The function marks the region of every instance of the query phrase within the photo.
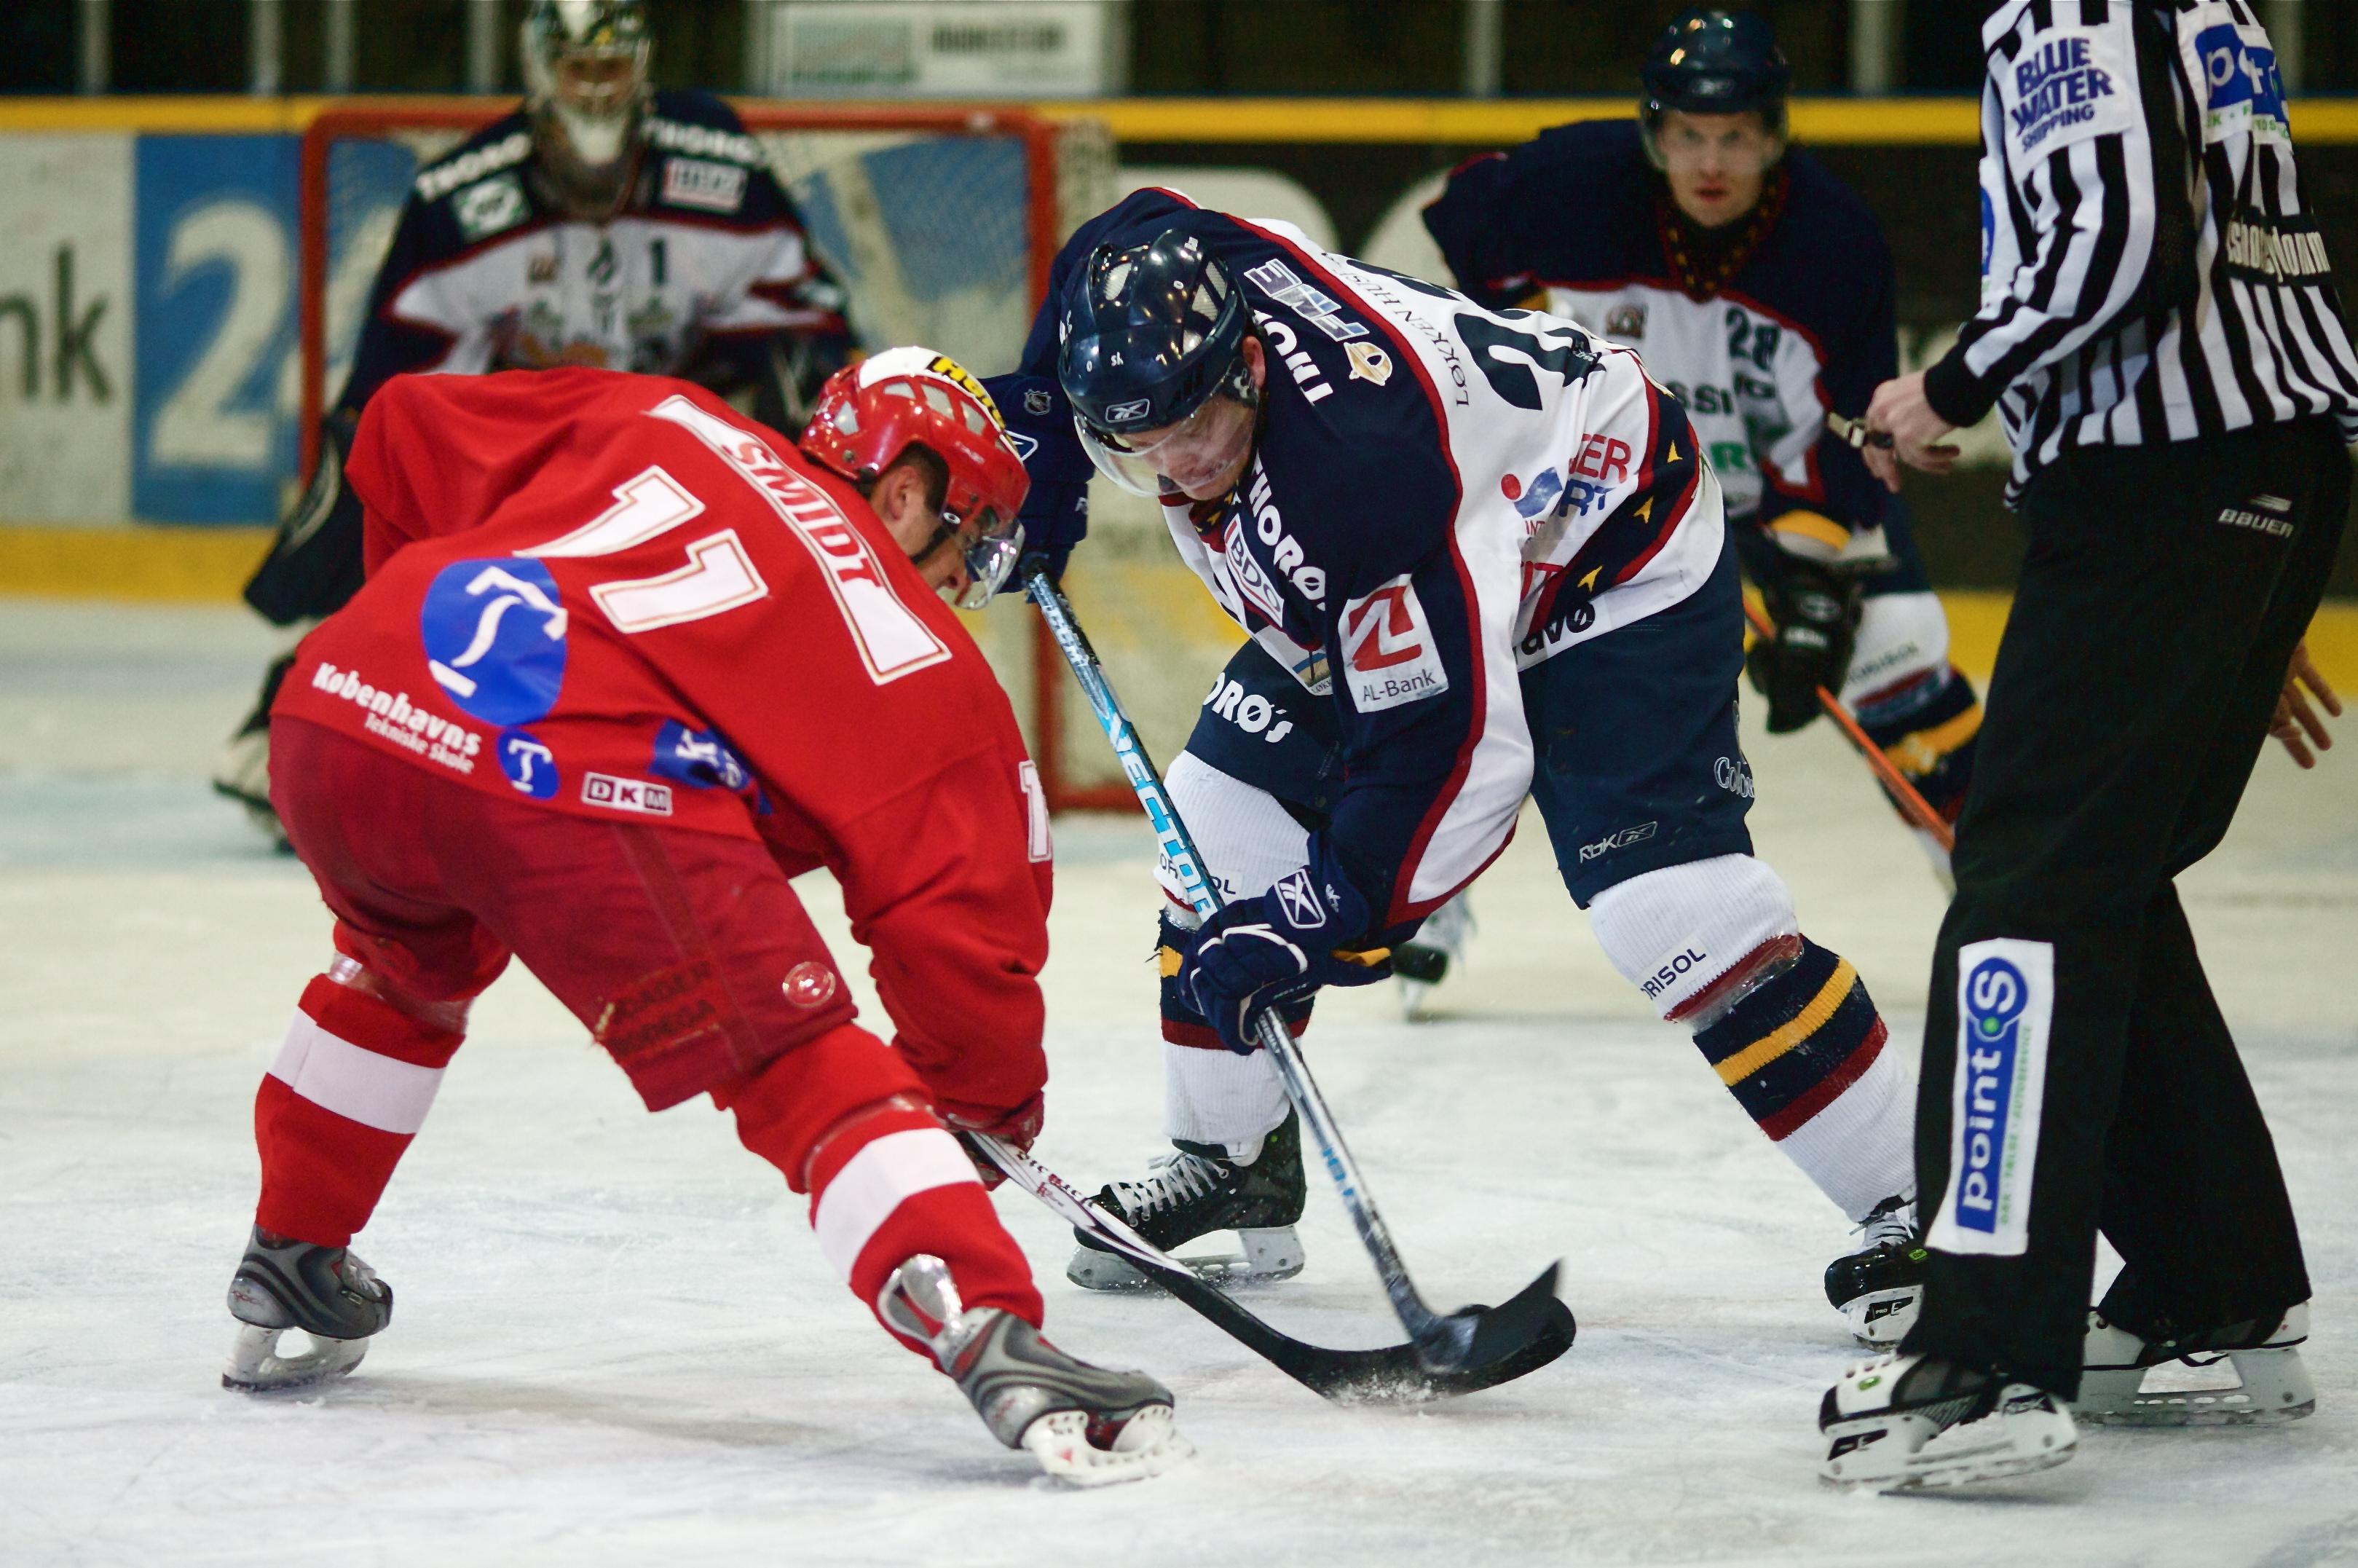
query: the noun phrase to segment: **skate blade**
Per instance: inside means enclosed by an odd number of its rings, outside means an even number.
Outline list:
[[[241,1325],[222,1377],[222,1387],[246,1392],[269,1392],[311,1387],[349,1373],[362,1362],[368,1340],[333,1340],[308,1335],[310,1349],[289,1357],[277,1355],[278,1342],[288,1329]]]
[[[1075,1487],[1092,1487],[1150,1478],[1193,1456],[1194,1446],[1177,1432],[1170,1407],[1152,1404],[1139,1411],[1127,1421],[1109,1449],[1098,1447],[1087,1439],[1090,1419],[1086,1411],[1059,1411],[1031,1422],[1020,1441],[1052,1479]]]
[[[1242,1252],[1177,1259],[1200,1279],[1217,1288],[1281,1281],[1300,1274],[1306,1257],[1291,1226],[1237,1231]],[[1066,1277],[1072,1282],[1093,1291],[1141,1292],[1161,1291],[1163,1287],[1122,1255],[1081,1245],[1067,1263]]]
[[[1995,1414],[1935,1433],[1911,1453],[1905,1450],[1908,1418],[1894,1423],[1875,1442],[1830,1457],[1820,1467],[1821,1481],[1839,1488],[1891,1492],[1942,1489],[2028,1474],[2064,1464],[2076,1450],[2077,1434],[2070,1416],[2055,1406],[2045,1411],[2016,1415]],[[1834,1433],[1838,1448],[1844,1433]]]
[[[1910,1286],[1865,1293],[1839,1308],[1855,1339],[1862,1346],[1887,1350],[1898,1345],[1914,1325],[1920,1305],[1921,1287]]]
[[[2083,1373],[2081,1398],[2071,1405],[2076,1418],[2093,1424],[2154,1427],[2283,1425],[2315,1412],[2315,1390],[2296,1351],[2232,1352],[2205,1362],[2183,1358],[2149,1368],[2092,1369]],[[2225,1380],[2215,1374],[2223,1363],[2231,1370]]]

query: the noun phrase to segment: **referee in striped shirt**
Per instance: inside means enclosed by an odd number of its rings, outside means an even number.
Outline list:
[[[1986,1479],[2061,1462],[2075,1444],[2073,1420],[2291,1419],[2314,1406],[2298,1355],[2309,1289],[2291,1207],[2266,1123],[2205,979],[2173,879],[2219,843],[2298,671],[2338,711],[2297,650],[2323,590],[2351,496],[2350,443],[2358,442],[2358,364],[2314,218],[2303,208],[2274,49],[2246,0],[2003,0],[1984,25],[1982,307],[1941,362],[1878,387],[1866,420],[1870,464],[1896,489],[1898,463],[1942,473],[1956,458],[1942,438],[1997,407],[2015,457],[2008,492],[2029,544],[1988,694],[1977,770],[1957,830],[1954,895],[1936,950],[1923,1052],[1916,1150],[1930,1254],[1921,1314],[1894,1361],[1853,1371],[1823,1403],[1827,1479],[1887,1488]],[[2172,1405],[2137,1399],[2141,1366],[2230,1351],[2244,1391]],[[2089,1317],[2100,1227],[2127,1264]]]

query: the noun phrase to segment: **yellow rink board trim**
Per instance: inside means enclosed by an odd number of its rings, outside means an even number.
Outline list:
[[[0,520],[0,595],[233,604],[274,537],[270,528],[90,525],[69,527],[21,525]],[[1197,638],[1226,639],[1234,634],[1195,579],[1176,563],[1088,562],[1084,556],[1068,584],[1082,608],[1094,600],[1091,579],[1101,579],[1108,608],[1149,606]],[[1940,593],[1950,624],[1952,660],[1980,683],[1987,678],[2010,604],[2010,594],[1996,590],[1954,590]],[[2346,694],[2358,697],[2358,600],[2325,603],[2308,633],[2312,654],[2329,679]],[[1095,627],[1100,643],[1126,635],[1122,616]]]
[[[39,597],[147,601],[227,603],[237,601],[243,585],[269,548],[275,530],[259,527],[47,527],[0,523],[0,593]]]
[[[1119,141],[1199,143],[1375,143],[1496,146],[1527,140],[1547,126],[1574,120],[1626,117],[1632,110],[1628,97],[1569,99],[1269,98],[1139,98],[1017,103],[1054,118],[1100,120]],[[300,133],[324,107],[340,103],[451,103],[452,99],[126,95],[0,99],[0,132]],[[1978,141],[1978,103],[1965,97],[1804,98],[1790,102],[1795,137],[1822,144],[1973,144]],[[2358,142],[2358,99],[2294,100],[2291,116],[2297,141],[2316,144]],[[952,107],[952,103],[903,99],[881,107]],[[485,103],[503,106],[513,94],[490,97]],[[977,105],[1010,107],[1009,100]]]

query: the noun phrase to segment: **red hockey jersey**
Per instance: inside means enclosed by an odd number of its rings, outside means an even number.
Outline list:
[[[477,788],[594,819],[654,822],[762,839],[791,876],[825,863],[841,881],[856,936],[874,950],[879,988],[921,1070],[980,1037],[1009,1043],[1012,1073],[1037,1072],[1051,872],[1045,802],[1005,696],[969,635],[924,582],[857,492],[708,393],[680,381],[561,368],[475,377],[401,376],[369,402],[344,476],[365,505],[367,582],[356,598],[304,640],[273,712],[325,725]]]

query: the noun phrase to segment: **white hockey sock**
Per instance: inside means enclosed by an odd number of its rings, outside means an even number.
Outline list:
[[[1284,1120],[1288,1106],[1282,1085],[1264,1052],[1243,1057],[1230,1052],[1166,1043],[1166,1134],[1174,1140],[1225,1146],[1231,1159],[1244,1163],[1258,1156],[1263,1137]]]
[[[1875,1206],[1890,1197],[1914,1195],[1913,1135],[1916,1087],[1914,1076],[1894,1051],[1887,1047],[1837,1098],[1779,1142],[1778,1147],[1855,1223],[1864,1220]]]

